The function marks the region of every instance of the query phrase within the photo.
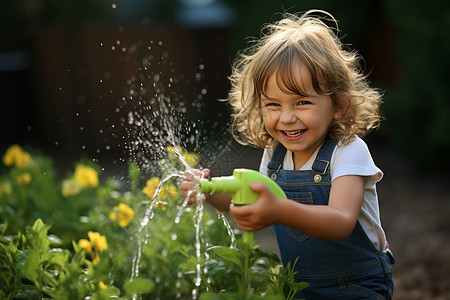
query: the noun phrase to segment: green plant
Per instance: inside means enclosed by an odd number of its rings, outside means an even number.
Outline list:
[[[0,215],[3,222],[0,226],[0,299],[132,299],[199,299],[288,299],[297,286],[293,282],[293,274],[289,270],[281,271],[275,277],[273,272],[279,264],[279,259],[275,254],[242,242],[242,234],[238,233],[236,246],[230,247],[232,240],[222,219],[204,209],[201,202],[194,206],[187,206],[178,189],[178,180],[182,170],[188,165],[194,166],[199,156],[170,148],[166,159],[160,161],[162,178],[146,176],[135,162],[129,164],[129,188],[110,178],[100,180],[98,166],[86,160],[76,163],[74,170],[60,180],[47,174],[55,174],[48,157],[35,153],[31,155],[19,147],[15,147],[4,159],[6,170],[0,174]],[[44,202],[51,198],[52,209]],[[32,175],[20,178],[27,173]],[[45,174],[40,173],[44,167]]]
[[[237,239],[237,248],[229,247],[213,247],[208,250],[211,252],[211,258],[205,264],[208,280],[210,292],[202,294],[201,300],[208,299],[292,299],[297,292],[307,287],[307,282],[295,283],[293,277],[294,273],[288,264],[286,269],[281,266],[278,256],[272,252],[262,249],[257,245],[252,245],[244,241],[244,239]],[[266,288],[268,283],[270,284],[270,289]]]
[[[48,234],[50,226],[37,219],[33,226],[27,226],[24,235],[20,232],[14,237],[7,237],[3,236],[0,240],[0,262],[1,266],[0,275],[2,291],[0,295],[8,299],[41,299],[45,298],[60,299],[82,299],[88,295],[98,298],[102,295],[120,295],[118,288],[110,287],[103,290],[99,288],[94,276],[95,272],[90,262],[85,259],[84,251],[74,243],[74,254],[67,249],[57,248],[62,242],[56,237]]]

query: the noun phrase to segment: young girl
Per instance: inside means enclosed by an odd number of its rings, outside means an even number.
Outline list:
[[[320,13],[334,20],[333,16],[321,11],[309,11],[301,16],[287,15],[285,19],[266,27],[267,31],[256,45],[240,55],[235,64],[231,78],[232,87],[228,99],[233,108],[233,133],[240,143],[264,148],[260,171],[273,179],[285,192],[289,200],[277,198],[263,183],[253,183],[250,188],[260,195],[255,204],[240,206],[230,205],[231,195],[207,195],[207,202],[221,210],[229,209],[237,225],[244,231],[255,231],[273,224],[283,265],[296,262],[296,281],[307,281],[311,285],[296,296],[311,299],[392,299],[393,288],[391,258],[386,247],[386,238],[380,222],[376,184],[384,176],[374,163],[366,145],[361,138],[378,125],[380,120],[379,109],[381,98],[379,91],[370,87],[358,67],[357,53],[346,51],[334,33],[315,13]],[[208,177],[210,172],[206,169],[186,173],[180,187],[185,195],[197,182],[199,176]]]

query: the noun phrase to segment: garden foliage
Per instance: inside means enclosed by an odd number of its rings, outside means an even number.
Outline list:
[[[62,181],[57,176],[50,158],[40,154],[27,152],[15,144],[4,153],[0,179],[0,299],[196,299],[291,299],[296,292],[306,287],[306,283],[294,283],[291,267],[283,268],[275,254],[255,246],[243,243],[238,232],[236,246],[231,247],[231,238],[228,234],[223,218],[198,206],[184,206],[177,184],[181,169],[188,165],[194,166],[199,160],[197,155],[169,147],[167,158],[159,162],[162,173],[176,176],[163,178],[153,177],[147,180],[135,162],[129,165],[129,187],[108,177],[103,184],[99,174],[100,166],[86,160],[78,162]]]

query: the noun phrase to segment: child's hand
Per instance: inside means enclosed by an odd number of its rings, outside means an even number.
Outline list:
[[[259,182],[250,184],[250,188],[259,194],[259,198],[254,204],[242,205],[230,205],[230,212],[239,228],[245,231],[256,231],[273,224],[277,223],[278,217],[276,207],[277,209],[277,202],[282,200],[275,196],[272,192],[265,184]]]
[[[186,171],[183,175],[180,185],[180,188],[183,198],[187,197],[189,195],[188,205],[189,204],[193,204],[195,203],[196,195],[196,190],[195,192],[196,187],[196,185],[198,189],[199,180],[205,178],[209,178],[210,176],[210,170],[208,169],[198,170],[200,169],[191,169],[193,170]]]

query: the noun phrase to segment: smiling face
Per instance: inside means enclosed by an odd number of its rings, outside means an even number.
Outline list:
[[[301,62],[291,70],[296,73],[293,77],[302,95],[297,94],[290,91],[278,79],[278,71],[273,72],[269,78],[264,92],[261,96],[261,101],[264,126],[268,133],[277,141],[282,144],[289,150],[293,152],[295,169],[297,169],[304,165],[315,151],[325,139],[333,119],[339,119],[342,113],[340,109],[334,106],[330,96],[318,94],[313,86],[310,72]]]

